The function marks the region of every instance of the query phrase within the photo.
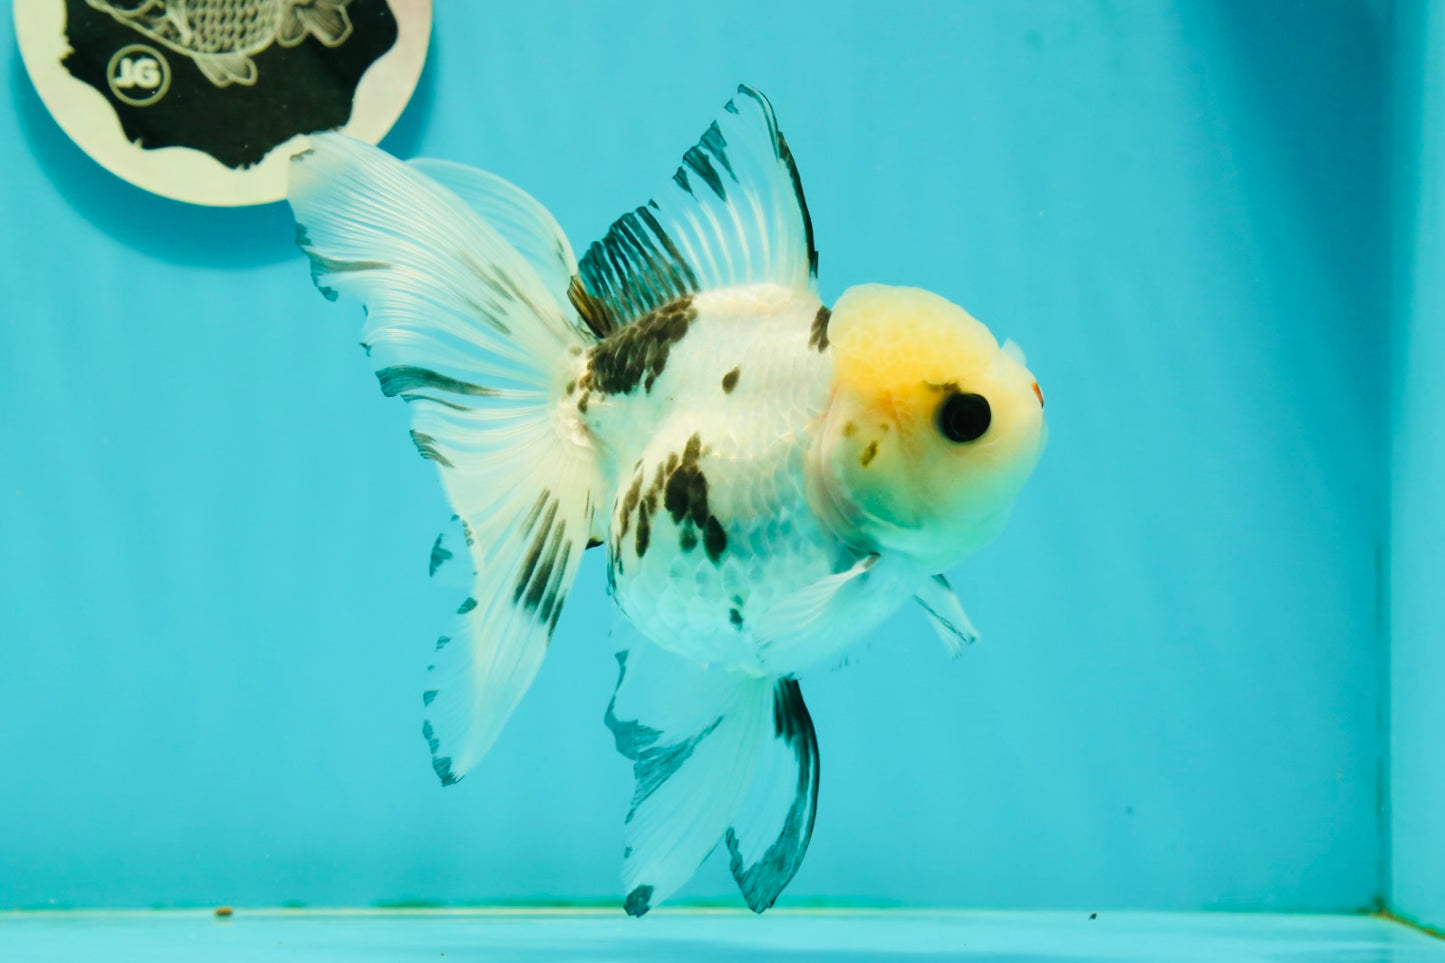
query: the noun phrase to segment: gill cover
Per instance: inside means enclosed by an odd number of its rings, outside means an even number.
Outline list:
[[[831,401],[810,455],[809,494],[817,513],[845,539],[861,548],[905,553],[929,571],[941,571],[992,539],[1002,528],[1017,493],[1034,468],[1047,436],[1040,392],[1015,345],[1000,346],[987,327],[944,298],[916,288],[861,284],[846,291],[834,307],[828,330],[835,359]]]

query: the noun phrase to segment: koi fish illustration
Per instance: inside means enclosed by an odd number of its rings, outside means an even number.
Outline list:
[[[329,47],[341,46],[351,34],[352,26],[345,8],[351,0],[139,0],[129,3],[119,0],[86,0],[87,4],[183,56],[190,57],[211,83],[218,87],[256,84],[258,72],[253,58],[275,43],[293,48],[310,35]]]

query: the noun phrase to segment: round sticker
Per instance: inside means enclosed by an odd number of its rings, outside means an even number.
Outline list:
[[[26,69],[46,107],[72,140],[109,171],[151,192],[199,205],[234,206],[273,202],[285,197],[288,158],[305,148],[305,134],[334,129],[376,144],[397,120],[416,87],[427,52],[432,18],[431,0],[13,0],[16,31]]]

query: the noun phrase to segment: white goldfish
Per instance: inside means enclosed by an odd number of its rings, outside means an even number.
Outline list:
[[[276,42],[287,48],[300,44],[309,33],[330,48],[341,45],[351,34],[352,26],[345,8],[351,0],[138,0],[86,0],[87,4],[180,54],[190,57],[211,83],[221,88],[232,84],[255,85],[258,75],[253,58]]]
[[[384,392],[412,403],[414,443],[434,463],[463,528],[474,572],[456,627],[437,641],[423,729],[442,783],[457,782],[489,749],[538,671],[585,548],[605,545],[610,596],[646,640],[618,655],[622,673],[605,719],[636,775],[623,862],[626,912],[639,916],[680,887],[720,841],[748,906],[765,911],[797,872],[812,833],[818,788],[818,745],[796,675],[837,656],[911,597],[922,605],[953,652],[975,635],[942,572],[997,535],[1046,442],[1042,395],[1021,354],[953,303],[919,289],[866,284],[848,289],[830,310],[819,301],[811,224],[793,158],[764,96],[745,85],[689,152],[664,193],[618,220],[578,263],[563,232],[538,201],[498,177],[445,161],[402,161],[342,135],[320,135],[292,165],[290,198],[316,283],[327,296],[356,295],[369,309],[363,333]],[[432,574],[464,549],[440,536],[432,552]]]

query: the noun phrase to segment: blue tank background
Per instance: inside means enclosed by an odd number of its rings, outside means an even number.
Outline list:
[[[1397,10],[1398,59],[1394,135],[1396,163],[1394,302],[1396,322],[1392,344],[1391,417],[1392,421],[1390,671],[1391,871],[1389,903],[1397,913],[1445,932],[1445,770],[1439,743],[1445,724],[1445,596],[1441,589],[1441,550],[1445,543],[1445,515],[1439,507],[1445,476],[1445,393],[1440,374],[1445,365],[1445,281],[1440,269],[1445,253],[1445,72],[1445,10],[1424,0],[1410,0]]]
[[[900,612],[847,669],[803,678],[822,749],[822,797],[811,853],[784,899],[994,907],[1361,909],[1389,888],[1385,600],[1389,492],[1390,4],[1051,2],[831,4],[440,4],[429,73],[388,147],[483,166],[517,182],[550,207],[579,250],[660,184],[741,79],[770,95],[799,162],[817,233],[825,300],[860,281],[916,284],[945,294],[1024,347],[1047,395],[1052,443],[1004,538],[950,575],[986,640],[950,665],[918,611]],[[123,185],[79,154],[43,111],[9,42],[0,165],[0,657],[0,907],[614,899],[631,774],[599,721],[615,679],[600,558],[589,558],[539,680],[492,755],[459,787],[439,789],[418,731],[424,658],[445,603],[426,582],[425,553],[447,512],[433,474],[406,439],[404,406],[381,397],[357,343],[360,309],[326,304],[311,287],[284,208],[213,212],[166,202]],[[738,898],[717,856],[680,896]]]

